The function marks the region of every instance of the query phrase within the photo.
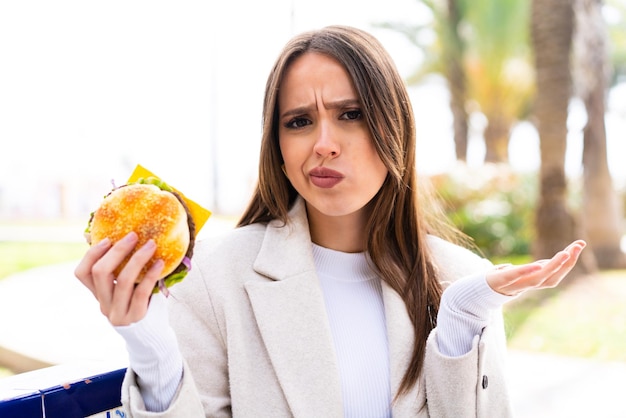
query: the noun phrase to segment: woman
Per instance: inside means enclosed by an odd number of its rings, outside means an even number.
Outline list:
[[[440,222],[421,208],[430,197],[417,193],[414,120],[407,92],[389,56],[373,36],[353,28],[335,26],[297,36],[287,44],[271,72],[266,88],[258,186],[237,228],[219,239],[196,244],[193,269],[183,282],[173,287],[167,306],[161,295],[150,297],[162,267],[156,262],[139,286],[134,279],[155,250],[151,242],[138,251],[117,278],[111,273],[137,243],[135,233],[112,245],[107,239],[90,249],[76,269],[76,276],[96,295],[102,311],[127,342],[130,364],[121,395],[130,416],[190,417],[195,416],[425,417],[510,416],[503,366],[505,343],[500,306],[524,290],[556,286],[574,265],[585,244],[579,240],[549,260],[525,265],[496,268],[471,252],[436,236]]]

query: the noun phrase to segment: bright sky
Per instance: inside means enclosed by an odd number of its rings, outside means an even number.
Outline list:
[[[372,27],[372,22],[403,21],[424,18],[417,0],[317,0],[242,0],[237,2],[128,0],[91,1],[79,0],[24,0],[0,2],[0,176],[0,216],[16,214],[18,209],[26,215],[54,215],[58,210],[58,186],[64,183],[65,202],[75,216],[90,212],[110,188],[110,182],[123,183],[137,162],[145,166],[200,203],[214,210],[213,188],[216,184],[220,210],[239,213],[256,178],[262,95],[267,74],[282,45],[296,32],[331,24],[348,24],[372,31],[390,51],[404,76],[419,62],[419,56],[399,34]],[[417,162],[424,172],[442,171],[452,163],[453,153],[447,99],[444,89],[437,83],[411,89],[418,121],[419,153]],[[536,138],[531,136],[523,141],[523,149],[531,151],[518,164],[533,167],[538,159]]]
[[[77,190],[94,189],[98,198],[108,190],[110,179],[123,183],[136,163],[140,163],[200,202],[211,206],[213,175],[217,172],[219,200],[224,209],[237,210],[247,199],[256,175],[262,96],[266,76],[281,47],[296,32],[333,23],[349,24],[369,29],[369,22],[397,19],[418,9],[414,0],[365,1],[361,0],[309,2],[286,0],[222,2],[196,1],[147,1],[22,0],[0,3],[0,140],[0,202],[15,206],[38,199],[44,207],[47,198],[62,180],[71,196]],[[84,196],[87,203],[69,202],[81,206],[93,205],[95,198]]]

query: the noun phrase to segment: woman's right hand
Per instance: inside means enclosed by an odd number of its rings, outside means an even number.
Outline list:
[[[154,241],[149,241],[134,253],[119,274],[115,276],[114,271],[133,250],[138,240],[136,233],[131,232],[113,245],[109,240],[105,239],[94,245],[87,251],[75,270],[75,275],[94,295],[99,302],[101,311],[113,326],[129,325],[142,319],[146,314],[152,292],[160,276],[163,266],[162,260],[157,260],[149,269],[140,283],[135,283],[139,273],[155,252],[156,247]]]

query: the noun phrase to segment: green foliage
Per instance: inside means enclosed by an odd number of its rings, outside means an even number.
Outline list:
[[[78,260],[83,256],[88,247],[86,243],[28,242],[0,242],[0,279],[12,274],[35,267],[56,263]]]
[[[36,267],[57,263],[78,260],[83,256],[88,247],[85,243],[30,242],[0,242],[0,280],[10,275]],[[4,367],[0,367],[0,379],[11,376],[15,373]]]
[[[565,283],[556,288],[527,293],[524,297],[504,307],[505,320],[509,346],[516,349],[590,358],[608,361],[626,361],[626,307],[623,302],[626,295],[626,270],[603,271],[596,276],[584,277],[569,284]]]
[[[403,22],[389,23],[377,25],[400,33],[421,51],[424,57],[421,65],[406,80],[407,85],[421,83],[426,76],[435,73],[443,75],[446,79],[455,103],[464,102],[463,106],[470,112],[481,112],[487,120],[486,143],[492,160],[506,160],[506,152],[497,152],[506,146],[511,128],[516,122],[529,117],[535,93],[535,83],[529,38],[530,2],[523,0],[420,0],[419,4],[427,7],[432,17],[430,22],[418,24]]]
[[[608,0],[604,8],[605,15],[607,23],[610,45],[611,60],[613,68],[611,84],[614,85],[621,81],[622,82],[626,80],[626,4],[621,0]]]
[[[487,60],[491,66],[499,66],[512,56],[528,56],[529,50],[529,26],[530,2],[522,0],[472,0],[464,15],[466,27],[465,36],[468,49],[480,56],[482,60]],[[460,3],[468,2],[465,0]]]
[[[443,202],[444,210],[454,224],[467,235],[471,237],[484,256],[491,259],[508,259],[529,254],[533,233],[534,211],[537,193],[537,181],[536,174],[515,173],[507,165],[487,165],[477,168],[470,168],[460,164],[456,169],[433,178],[433,183]]]

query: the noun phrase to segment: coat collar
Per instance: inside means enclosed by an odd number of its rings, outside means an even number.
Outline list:
[[[248,282],[245,286],[261,333],[276,373],[287,400],[295,416],[343,416],[340,382],[330,328],[323,296],[315,269],[305,204],[300,197],[289,212],[289,222],[285,225],[277,221],[270,222],[254,266],[256,272],[273,280],[262,282]],[[387,321],[387,329],[391,362],[390,366],[392,398],[397,391],[411,356],[413,343],[413,329],[404,304],[400,296],[383,281],[383,299]],[[405,416],[408,411],[416,411],[415,404],[420,401],[417,394],[412,392],[410,396],[401,397],[393,406],[394,416]]]
[[[265,237],[253,267],[256,272],[274,280],[280,280],[306,273],[315,272],[309,228],[305,203],[302,198],[298,198],[289,212],[288,224],[283,225],[281,221],[273,220],[267,226]]]

